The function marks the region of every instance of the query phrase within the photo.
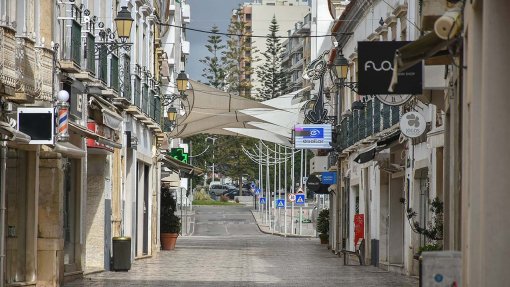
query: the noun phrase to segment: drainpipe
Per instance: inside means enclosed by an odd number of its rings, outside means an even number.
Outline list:
[[[6,233],[5,235],[6,225],[6,183],[5,179],[6,173],[6,164],[7,148],[5,138],[6,137],[2,136],[2,140],[0,146],[0,287],[4,287],[5,281],[5,275],[6,265],[5,261],[6,257],[5,243]]]

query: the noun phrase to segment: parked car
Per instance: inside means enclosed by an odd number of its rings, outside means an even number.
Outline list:
[[[216,185],[211,185],[210,189],[209,190],[209,194],[215,196],[219,196],[221,195],[229,189],[228,186],[219,184],[214,184]]]
[[[239,196],[239,189],[237,188],[229,188],[228,190],[223,193],[223,195],[227,196],[230,199],[234,199],[235,196]]]

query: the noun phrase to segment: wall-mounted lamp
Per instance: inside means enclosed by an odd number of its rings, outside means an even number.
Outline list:
[[[99,21],[98,27],[102,29],[99,34],[101,41],[95,43],[95,47],[96,53],[106,48],[108,55],[122,47],[125,51],[129,51],[133,43],[127,43],[130,36],[132,27],[134,20],[131,16],[127,6],[122,6],[115,19],[114,20],[116,28],[116,32],[112,32],[110,28],[104,29],[104,23]],[[116,35],[121,42],[114,40]]]
[[[172,125],[174,125],[176,121],[177,113],[177,109],[174,107],[169,107],[167,111],[167,118]]]
[[[347,59],[344,56],[341,50],[339,54],[338,52],[333,63],[335,75],[339,80],[345,80],[347,77],[349,67],[349,63]]]
[[[183,97],[187,96],[184,94],[187,88],[188,82],[188,78],[185,72],[183,71],[181,71],[178,75],[177,80],[176,78],[177,84],[177,88],[180,93]]]

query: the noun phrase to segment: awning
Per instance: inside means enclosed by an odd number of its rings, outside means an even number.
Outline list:
[[[98,136],[97,140],[96,140],[97,142],[114,148],[121,149],[122,149],[122,144],[118,143],[101,136]]]
[[[179,187],[180,185],[180,178],[178,174],[173,172],[170,175],[161,179],[161,182],[166,184],[170,186],[171,187]]]
[[[100,110],[102,114],[102,121],[101,123],[117,131],[121,130],[123,119],[121,115],[115,111],[116,107],[112,104],[98,97],[91,96],[90,101],[91,107]]]
[[[68,157],[73,158],[82,158],[86,156],[86,151],[68,142],[58,142],[55,144],[54,151],[63,154]]]
[[[285,95],[261,102],[265,105],[278,109],[282,110],[286,110],[291,109],[294,105],[299,103],[303,101],[304,99],[303,93],[311,89],[311,85],[307,87],[303,88]]]
[[[162,182],[180,182],[180,179],[178,174],[176,173],[171,173],[170,175],[161,179]]]
[[[239,127],[245,127],[245,122],[257,120],[257,118],[240,113],[236,111],[232,113],[221,114],[199,120],[175,127],[170,134],[171,137],[177,137],[182,138],[197,134],[202,133],[207,130],[215,128],[232,127],[230,128]]]
[[[226,92],[192,80],[190,82],[191,89],[186,92],[187,96],[186,100],[182,101],[186,112],[186,114],[177,118],[177,122],[179,126],[198,120],[222,114],[233,113],[242,109],[257,108],[269,108],[262,103],[246,98],[230,94]]]
[[[30,136],[11,127],[8,123],[1,121],[0,122],[0,134],[6,135],[8,138],[8,140],[15,142],[24,144],[28,144],[30,142],[31,138]]]
[[[224,128],[225,130],[239,134],[247,137],[251,137],[257,139],[259,139],[270,142],[284,145],[290,147],[292,147],[292,145],[289,138],[284,137],[280,135],[278,135],[269,131],[257,129],[241,128]]]
[[[402,131],[398,130],[382,138],[377,143],[378,148],[380,151],[381,147],[385,147],[398,140]]]
[[[92,139],[97,139],[99,135],[98,135],[94,132],[90,130],[85,127],[73,122],[69,121],[69,131],[73,132],[84,137]]]
[[[122,144],[116,142],[99,135],[92,131],[80,125],[73,122],[69,122],[69,129],[70,131],[80,135],[87,138],[92,139],[98,142],[106,145],[111,147],[120,149],[122,148]]]
[[[203,170],[197,167],[187,164],[172,157],[167,155],[163,155],[162,154],[161,159],[164,165],[173,170],[178,171],[183,171],[188,174],[200,175],[203,174]]]
[[[377,152],[376,147],[373,147],[369,150],[358,154],[358,155],[353,161],[359,164],[362,164],[370,161],[373,160]]]
[[[398,74],[413,66],[421,61],[432,57],[445,58],[444,55],[448,53],[448,51],[441,52],[451,41],[444,40],[438,37],[435,32],[429,32],[429,33],[414,41],[396,50],[394,60],[394,68],[392,78],[389,89],[390,93],[398,82]],[[437,62],[434,64],[448,64],[451,58],[447,57],[447,62]]]

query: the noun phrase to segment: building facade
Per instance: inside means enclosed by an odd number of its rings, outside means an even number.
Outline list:
[[[171,29],[164,25],[170,23],[180,26],[182,21],[189,18],[189,5],[173,1],[0,1],[1,99],[1,133],[3,138],[1,150],[0,225],[4,227],[0,233],[0,286],[19,284],[45,286],[57,286],[87,273],[111,269],[112,241],[113,237],[131,237],[132,260],[152,255],[159,250],[159,217],[158,205],[162,164],[160,155],[167,140],[163,131],[164,103],[167,85],[175,80],[174,74],[183,67],[186,42],[180,37],[174,38],[179,51],[165,44]],[[46,108],[53,117],[51,125],[38,127],[52,132],[55,138],[43,144],[34,141],[40,135],[29,128],[18,114],[34,108]],[[127,9],[128,15],[133,21],[129,38],[125,41],[121,39],[114,20],[121,9]],[[62,93],[69,94],[68,100],[56,96]],[[62,106],[68,107],[68,113],[60,113]]]

